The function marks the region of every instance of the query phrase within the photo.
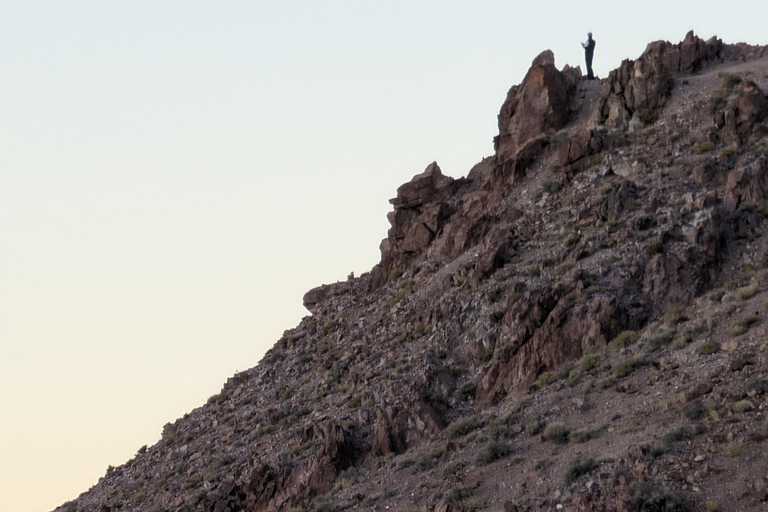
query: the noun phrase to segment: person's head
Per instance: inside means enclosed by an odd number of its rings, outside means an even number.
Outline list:
[[[592,39],[592,33],[590,32],[588,32],[588,39]]]

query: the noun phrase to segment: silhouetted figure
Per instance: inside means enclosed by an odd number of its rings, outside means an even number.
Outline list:
[[[587,72],[587,78],[590,80],[594,79],[594,76],[592,68],[592,64],[595,45],[596,44],[592,37],[592,33],[590,31],[588,34],[588,40],[584,43],[581,44],[585,51],[585,56]]]

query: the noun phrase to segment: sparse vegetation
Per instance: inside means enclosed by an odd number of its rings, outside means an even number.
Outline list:
[[[723,452],[726,456],[730,458],[734,458],[739,456],[743,454],[744,450],[744,446],[742,442],[733,441],[729,443],[725,448]]]
[[[575,482],[579,478],[593,470],[597,465],[594,459],[595,458],[578,455],[570,460],[564,476],[565,485],[569,486]]]
[[[506,443],[495,440],[491,440],[482,447],[478,452],[475,461],[477,466],[483,466],[507,456],[511,452],[510,448]]]
[[[613,377],[618,379],[626,377],[633,373],[636,369],[636,363],[633,359],[629,359],[623,361],[617,365],[614,369],[613,373]]]
[[[662,485],[651,482],[643,482],[635,485],[632,504],[637,511],[658,512],[689,512],[689,508],[681,498]]]
[[[447,464],[444,468],[442,473],[445,478],[449,477],[454,475],[460,471],[466,466],[466,462],[462,460],[456,460]]]
[[[450,424],[446,429],[449,439],[456,439],[464,436],[478,429],[483,427],[484,423],[479,416],[471,416],[471,417],[460,419]]]
[[[547,180],[542,185],[543,190],[551,194],[554,194],[558,192],[563,188],[563,184],[559,182],[555,181]]]
[[[568,443],[570,431],[564,423],[558,422],[546,425],[542,437],[544,440],[559,444],[564,444]]]
[[[615,350],[619,350],[627,347],[633,344],[637,341],[638,337],[635,331],[625,330],[615,337],[609,344],[611,348]]]

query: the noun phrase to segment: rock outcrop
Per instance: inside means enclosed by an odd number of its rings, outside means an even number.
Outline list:
[[[768,135],[768,101],[756,83],[750,80],[741,82],[737,87],[736,97],[725,109],[715,114],[715,125],[722,130],[724,139],[732,142],[737,146],[744,145],[753,135],[758,139]]]
[[[509,181],[514,182],[522,178],[526,170],[547,144],[550,136],[565,126],[570,113],[569,107],[580,73],[575,69],[566,66],[562,72],[556,68],[553,53],[547,50],[534,59],[531,67],[520,85],[514,86],[509,90],[498,117],[499,134],[494,140],[496,159],[494,174],[496,182],[504,184]]]
[[[443,228],[447,221],[456,210],[456,202],[453,198],[456,190],[464,184],[464,180],[455,180],[442,174],[441,170],[437,163],[433,162],[421,173],[415,176],[412,180],[398,188],[396,197],[390,200],[395,209],[387,215],[391,226],[387,238],[383,240],[380,246],[382,257],[380,264],[375,272],[376,282],[380,285],[387,280],[389,272],[396,268],[402,268],[424,253]]]
[[[728,173],[725,188],[724,204],[732,211],[736,211],[741,205],[754,207],[761,200],[768,196],[768,159],[761,157],[742,167],[733,170]]]
[[[633,129],[651,122],[658,116],[658,110],[664,105],[671,91],[671,78],[679,74],[697,72],[720,58],[723,50],[722,41],[714,37],[706,42],[698,38],[691,30],[680,44],[673,44],[666,41],[657,41],[649,44],[641,57],[636,60],[624,60],[619,68],[611,72],[603,84],[597,110],[597,121],[611,128],[627,130],[632,122]]]

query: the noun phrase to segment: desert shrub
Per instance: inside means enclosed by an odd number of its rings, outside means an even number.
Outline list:
[[[526,424],[525,425],[524,429],[527,435],[531,436],[535,436],[543,430],[546,425],[545,422],[539,420],[535,420]]]
[[[574,369],[569,375],[566,381],[566,385],[570,387],[576,386],[580,381],[582,377],[582,372],[578,369]]]
[[[582,476],[593,470],[597,465],[594,459],[590,457],[586,457],[578,454],[577,456],[570,460],[564,476],[565,484],[569,486]]]
[[[660,484],[649,482],[642,482],[634,486],[634,493],[632,501],[633,510],[640,512],[688,512],[689,508],[682,499]]]
[[[492,440],[487,443],[479,450],[475,459],[476,466],[484,466],[509,455],[510,451],[510,447],[505,443],[496,440]]]
[[[719,110],[725,107],[726,103],[726,95],[721,91],[716,91],[709,99],[709,110],[710,114],[715,114]]]
[[[653,350],[657,349],[670,344],[673,339],[675,335],[675,331],[664,330],[660,330],[649,337],[647,342],[649,347]]]
[[[399,460],[396,465],[398,469],[404,469],[411,466],[415,463],[414,459],[410,458],[405,458],[400,460]]]
[[[579,239],[579,235],[576,233],[572,233],[563,241],[563,245],[567,248],[569,248],[577,243]]]
[[[646,245],[645,250],[646,255],[650,257],[658,253],[663,252],[663,243],[658,240],[653,240]]]
[[[656,225],[656,218],[650,215],[644,214],[634,219],[632,224],[635,230],[642,231],[646,230]]]
[[[472,416],[472,417],[460,419],[452,423],[446,428],[449,438],[456,439],[464,436],[475,430],[481,428],[484,424],[480,417],[476,416]]]
[[[557,444],[567,444],[570,432],[570,431],[563,422],[557,422],[556,423],[552,423],[546,426],[542,435],[544,440],[553,442]]]
[[[750,411],[754,409],[754,405],[748,400],[741,400],[734,403],[732,407],[733,412],[740,413],[746,412]]]
[[[554,194],[558,192],[563,188],[563,184],[559,182],[555,181],[548,180],[543,183],[542,187],[547,193]]]
[[[743,454],[744,448],[743,443],[739,442],[731,442],[726,446],[724,450],[724,454],[728,457],[732,458],[737,457]]]
[[[504,317],[507,311],[506,309],[501,309],[499,310],[494,311],[489,315],[489,319],[492,324],[494,324],[499,323]]]
[[[647,108],[643,108],[638,113],[639,119],[645,124],[653,124],[658,118],[658,110]]]
[[[671,347],[676,350],[679,350],[683,348],[692,341],[691,338],[685,335],[678,335],[673,338],[671,343]]]
[[[315,503],[313,508],[313,512],[333,512],[334,508],[332,503],[326,499],[318,499]]]
[[[501,297],[505,291],[505,287],[499,286],[490,291],[486,294],[486,298],[490,303],[494,303],[498,301]]]
[[[583,443],[587,442],[593,438],[594,432],[588,429],[584,428],[585,429],[579,429],[570,433],[569,439],[576,443]]]
[[[748,388],[750,391],[755,390],[759,394],[763,394],[768,392],[768,379],[757,379],[750,383]]]
[[[715,353],[719,351],[720,347],[717,343],[711,342],[706,342],[699,347],[698,352],[701,355],[710,355]]]
[[[625,330],[618,335],[609,343],[610,347],[616,350],[619,350],[624,348],[635,343],[638,337],[635,331]]]
[[[710,151],[714,148],[715,144],[710,140],[706,140],[706,141],[694,143],[691,148],[695,154],[701,154]]]
[[[603,357],[597,353],[593,353],[589,354],[586,354],[580,359],[579,364],[579,370],[583,372],[589,371],[595,367],[598,363],[602,361]],[[627,332],[633,332],[631,331],[624,331]]]
[[[722,87],[725,92],[730,93],[735,86],[742,82],[742,78],[740,76],[733,74],[725,74],[724,76],[720,76],[722,83]]]
[[[752,314],[748,314],[743,317],[739,320],[739,325],[743,326],[747,328],[748,328],[758,323],[759,319],[756,315]]]
[[[472,487],[468,486],[462,486],[450,490],[445,497],[446,503],[452,507],[457,509],[462,510],[462,505],[464,501],[474,496],[474,491]]]
[[[542,388],[550,384],[554,383],[557,379],[555,372],[550,371],[540,374],[534,384],[538,388]]]
[[[722,288],[718,288],[710,292],[708,296],[711,301],[715,303],[719,303],[725,295],[727,293]]]
[[[428,451],[420,454],[416,456],[415,461],[416,468],[420,471],[426,471],[433,468],[437,459],[438,459],[442,456],[443,450],[438,447],[434,447]]]
[[[688,406],[684,411],[685,417],[692,421],[697,421],[703,418],[707,415],[707,409],[697,402]]]
[[[613,374],[613,378],[623,378],[628,376],[635,371],[636,367],[636,362],[631,359],[620,362],[614,369]]]
[[[466,466],[466,462],[462,460],[456,460],[451,462],[445,466],[442,473],[444,478],[454,475]]]
[[[564,380],[568,378],[572,370],[574,370],[576,366],[575,362],[569,361],[564,364],[557,370],[556,375],[557,380]]]
[[[474,398],[476,391],[476,383],[469,381],[471,382],[466,382],[459,387],[458,391],[458,395],[461,400],[467,401]]]
[[[397,268],[392,269],[389,275],[389,279],[390,281],[395,280],[402,276],[403,274],[403,270],[399,267],[395,267]]]
[[[677,449],[680,443],[693,437],[693,434],[690,429],[682,425],[677,425],[666,432],[662,438],[662,440],[666,448],[670,450]]]
[[[740,288],[735,292],[735,298],[740,301],[746,300],[757,294],[759,291],[759,287],[756,283],[748,286]]]

